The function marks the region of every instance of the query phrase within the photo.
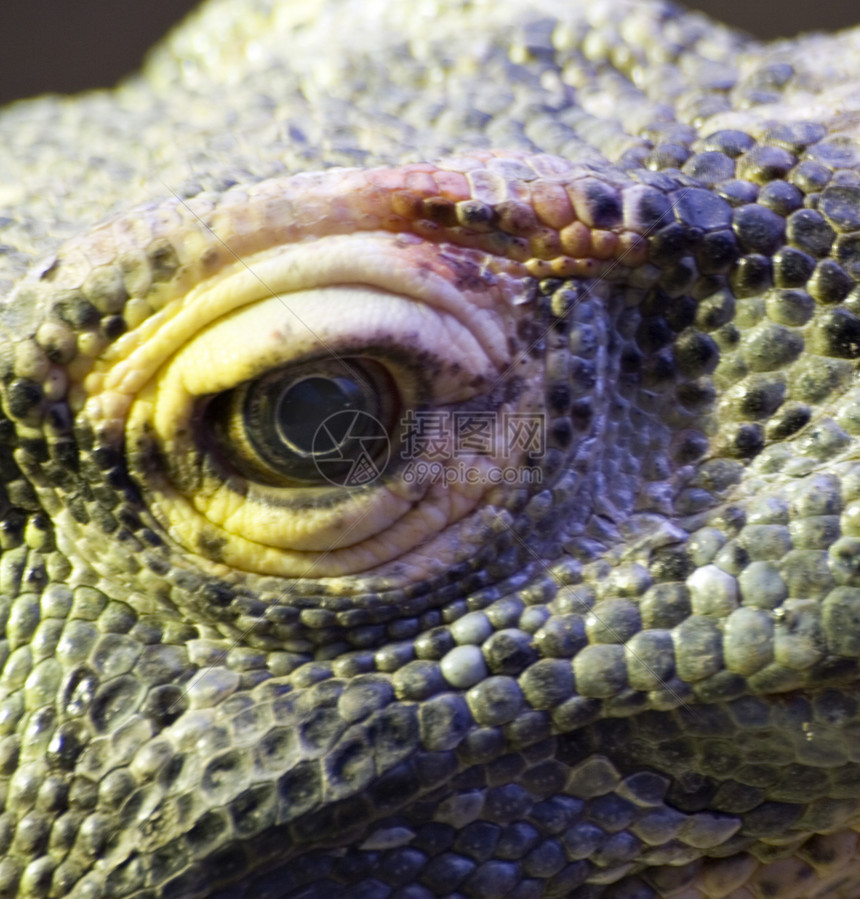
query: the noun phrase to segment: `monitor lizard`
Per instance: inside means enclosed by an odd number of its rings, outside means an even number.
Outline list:
[[[142,72],[112,90],[16,103],[0,114],[0,366],[2,389],[0,469],[0,896],[88,899],[259,897],[690,899],[860,896],[860,459],[860,289],[860,30],[763,44],[659,0],[415,0],[210,0],[152,53]]]

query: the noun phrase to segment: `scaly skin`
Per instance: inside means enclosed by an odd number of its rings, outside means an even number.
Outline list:
[[[210,2],[154,53],[142,75],[109,92],[20,103],[0,116],[1,368],[0,896],[141,899],[243,897],[734,899],[860,896],[860,462],[860,289],[860,31],[763,46],[661,2],[455,1]],[[308,377],[320,388],[360,392],[358,407],[384,423],[392,460],[360,483],[323,477],[277,442],[300,422],[288,408],[277,431],[270,406]],[[421,420],[486,428],[416,444],[407,430]],[[538,443],[511,439],[512,414],[537,427]]]

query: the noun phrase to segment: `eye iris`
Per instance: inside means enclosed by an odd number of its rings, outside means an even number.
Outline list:
[[[360,387],[354,380],[344,377],[309,377],[288,386],[276,401],[274,422],[278,435],[285,445],[299,454],[314,455],[336,452],[349,438],[351,416],[336,413],[355,411],[373,412],[366,409],[368,399]]]
[[[345,484],[341,476],[351,473],[357,461],[381,475],[389,458],[400,401],[399,391],[388,369],[373,359],[354,358],[310,363],[276,371],[212,398],[205,413],[209,445],[248,479],[274,485],[296,482],[306,484]]]

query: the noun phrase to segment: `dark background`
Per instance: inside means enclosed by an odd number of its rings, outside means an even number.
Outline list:
[[[138,67],[145,51],[176,21],[197,4],[197,0],[0,0],[0,103],[49,91],[74,92],[90,87],[109,86],[124,74]],[[762,37],[789,36],[800,31],[843,27],[860,22],[860,13],[843,0],[691,0],[686,4],[704,11]]]

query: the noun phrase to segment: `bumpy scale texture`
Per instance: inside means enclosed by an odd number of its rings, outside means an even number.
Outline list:
[[[143,72],[112,91],[19,103],[0,115],[0,898],[170,899],[539,899],[856,899],[860,894],[860,387],[860,30],[764,46],[673,6],[649,0],[305,0],[210,1],[152,54]],[[352,482],[311,476],[272,437],[297,424],[268,414],[276,391],[303,380],[347,392],[361,380],[392,451],[386,466]],[[400,423],[422,419],[436,428],[409,459]],[[465,420],[483,423],[462,444],[441,425]]]

